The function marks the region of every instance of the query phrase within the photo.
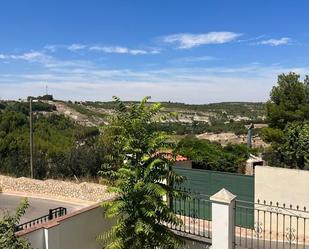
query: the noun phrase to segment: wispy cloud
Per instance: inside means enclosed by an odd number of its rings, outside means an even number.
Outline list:
[[[275,46],[286,45],[290,43],[291,41],[291,39],[287,37],[283,37],[278,39],[273,39],[263,40],[256,43],[254,44],[261,45],[266,45]]]
[[[214,44],[221,44],[225,43],[230,42],[241,36],[241,34],[232,32],[211,32],[207,33],[197,34],[186,33],[174,34],[163,37],[163,42],[172,44],[176,44],[179,49],[187,49],[203,45]]]
[[[161,52],[158,50],[149,50],[135,49],[131,49],[126,47],[116,46],[93,46],[89,47],[89,50],[102,52],[107,53],[126,54],[137,55],[156,54]]]
[[[86,48],[88,46],[81,44],[73,44],[69,46],[67,46],[67,48],[68,50],[73,51],[78,51]]]
[[[28,52],[20,54],[0,54],[0,59],[5,60],[23,60],[29,62],[35,62],[44,63],[52,59],[52,57],[51,56],[41,52],[37,51],[31,51],[29,52]]]
[[[241,43],[246,42],[251,42],[260,40],[266,37],[266,35],[264,34],[262,35],[261,35],[254,37],[242,39],[237,40],[237,42]]]
[[[45,44],[44,49],[50,51],[51,52],[55,52],[57,50],[58,46],[59,45],[46,45]]]
[[[88,44],[72,43],[74,44],[66,45],[45,45],[44,49],[50,52],[55,52],[60,49],[69,50],[70,52],[89,51],[93,51],[105,53],[123,54],[136,55],[158,54],[162,52],[158,48],[138,49],[134,48],[134,49],[122,46],[116,46],[94,45]]]
[[[46,52],[34,51],[29,51],[31,52],[27,52],[19,54],[0,54],[0,60],[7,61],[22,61],[32,63],[37,63],[46,68],[50,70],[57,70],[62,69],[66,70],[70,67],[70,70],[78,68],[89,68],[94,64],[90,61],[84,60],[79,60],[73,59],[75,60],[65,59],[60,59],[45,53]]]
[[[63,99],[86,100],[110,100],[111,96],[116,95],[126,99],[137,100],[147,95],[153,96],[154,100],[163,101],[176,101],[192,103],[202,103],[222,101],[257,101],[266,100],[271,87],[275,84],[277,75],[284,72],[294,71],[303,74],[309,70],[309,67],[294,68],[271,65],[265,65],[254,63],[248,65],[229,67],[164,67],[153,70],[111,69],[107,69],[102,66],[89,62],[88,67],[73,61],[71,62],[59,60],[53,67],[47,67],[43,70],[36,73],[27,74],[23,73],[16,73],[9,75],[0,73],[0,90],[2,98],[17,98],[42,94],[46,83],[42,84],[42,82],[48,82],[49,88],[56,98]],[[63,67],[68,63],[69,67]],[[17,86],[20,91],[16,91]]]
[[[219,60],[218,58],[211,56],[188,56],[190,57],[186,57],[176,58],[169,61],[169,62],[178,64],[179,63],[186,63],[203,62],[210,61]]]

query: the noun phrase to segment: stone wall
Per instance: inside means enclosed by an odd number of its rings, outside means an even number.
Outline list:
[[[0,175],[0,189],[5,193],[20,193],[32,195],[45,196],[51,198],[61,199],[76,200],[81,200],[96,203],[108,198],[112,197],[113,194],[107,193],[107,187],[103,185],[94,183],[85,183],[87,182],[77,183],[68,181],[52,180],[38,180],[21,177],[22,178],[17,178]]]

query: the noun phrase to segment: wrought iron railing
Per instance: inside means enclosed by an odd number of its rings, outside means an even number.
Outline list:
[[[37,225],[48,221],[59,217],[67,214],[67,209],[63,207],[57,207],[59,208],[51,209],[50,209],[48,214],[38,218],[32,220],[16,226],[16,231],[19,231],[36,226]]]
[[[167,225],[173,230],[189,234],[206,238],[211,238],[211,201],[209,200],[209,196],[205,195],[195,192],[191,192],[190,189],[182,188],[177,189],[184,193],[185,198],[175,198],[171,200],[171,205],[174,211],[182,221],[182,226],[175,226]]]
[[[256,203],[242,200],[236,200],[235,205],[235,232],[234,243],[236,248],[253,249],[309,249],[309,213],[305,207],[281,205],[278,203],[269,202],[269,203],[257,201]],[[186,197],[182,198],[175,198],[170,200],[170,204],[174,211],[183,222],[182,226],[172,226],[168,223],[167,226],[172,229],[186,234],[193,235],[208,239],[212,239],[212,201],[209,200],[209,196],[194,192],[186,188],[179,188],[178,190],[183,192]]]
[[[305,207],[281,205],[278,203],[272,203],[260,202],[254,203],[237,200],[235,206],[236,210],[235,245],[240,248],[257,249],[273,249],[271,248],[280,249],[305,249],[309,248],[309,213]]]

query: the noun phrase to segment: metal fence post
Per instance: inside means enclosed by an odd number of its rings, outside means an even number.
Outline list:
[[[48,219],[51,220],[53,219],[53,209],[49,209],[49,212]]]
[[[234,240],[235,236],[235,202],[236,196],[231,193],[227,190],[223,188],[218,192],[209,198],[212,202],[212,249],[233,249],[235,246]]]

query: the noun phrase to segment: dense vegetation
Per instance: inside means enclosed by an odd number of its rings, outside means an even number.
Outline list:
[[[163,110],[171,109],[186,110],[192,112],[208,112],[221,113],[225,113],[236,116],[236,115],[245,116],[254,119],[258,116],[262,116],[265,115],[265,108],[264,103],[240,102],[228,102],[208,104],[203,104],[199,105],[179,103],[173,102],[161,102]],[[95,108],[114,109],[116,106],[114,102],[103,102],[97,101],[95,102],[87,101],[82,103],[85,105],[95,107]],[[133,104],[138,102],[131,101],[127,101],[123,104]],[[151,105],[151,102],[147,103]]]
[[[188,136],[181,140],[178,145],[176,149],[177,153],[185,156],[192,160],[192,164],[193,168],[212,170],[219,171],[239,173],[244,173],[244,168],[246,160],[249,158],[250,154],[255,152],[254,150],[250,149],[245,145],[229,144],[223,147],[220,144],[211,142],[207,140],[200,140],[194,137]]]
[[[160,104],[146,105],[148,98],[146,98],[139,104],[131,104],[127,106],[115,97],[115,103],[117,107],[115,116],[111,118],[109,126],[104,128],[108,131],[102,134],[108,134],[115,143],[119,145],[119,152],[117,157],[120,157],[120,164],[115,176],[116,181],[111,190],[118,195],[113,201],[108,201],[103,203],[107,209],[105,213],[107,217],[116,217],[117,221],[111,230],[99,237],[103,243],[105,249],[110,249],[115,248],[124,249],[128,248],[135,249],[145,248],[150,249],[156,248],[169,249],[181,248],[182,240],[177,235],[167,228],[164,224],[169,223],[173,226],[177,226],[181,225],[181,221],[164,199],[164,196],[177,197],[181,195],[178,191],[174,189],[174,184],[181,183],[183,179],[174,172],[171,168],[172,161],[164,157],[160,152],[173,147],[169,137],[164,132],[156,132],[154,129],[155,119],[161,108]]]
[[[270,99],[267,103],[267,117],[270,127],[263,129],[262,136],[265,141],[270,142],[272,146],[265,154],[265,158],[271,165],[276,166],[288,167],[304,169],[309,169],[309,95],[309,79],[307,75],[303,82],[300,79],[300,75],[293,73],[283,74],[278,76],[278,82],[277,86],[274,86],[270,94]]]
[[[105,179],[110,183],[113,182],[113,169],[117,168],[120,163],[117,159],[118,148],[114,141],[110,141],[108,136],[99,136],[99,129],[95,127],[84,127],[75,123],[71,120],[56,112],[56,108],[54,105],[39,101],[40,102],[33,102],[34,122],[34,158],[35,178],[60,177],[60,178],[83,177],[96,177],[99,170],[102,176],[109,176]],[[24,102],[12,102],[0,102],[0,172],[17,176],[29,176],[29,160],[30,156],[29,139],[29,104]],[[247,132],[244,126],[247,122],[243,121],[237,122],[224,122],[224,120],[211,119],[211,126],[205,122],[200,122],[194,121],[191,123],[167,122],[157,122],[153,125],[155,130],[177,135],[197,134],[205,132],[223,132],[232,131],[238,134],[243,134]],[[86,104],[67,102],[65,104],[77,111],[88,116],[99,115],[97,111],[93,111],[88,107],[100,105],[104,102],[86,102]],[[33,98],[35,99],[52,100],[52,95]],[[184,104],[164,103],[168,107],[182,106]],[[115,103],[105,103],[111,108],[116,106]],[[218,108],[224,107],[224,104],[213,105]],[[160,114],[169,114],[161,109]],[[100,116],[106,118],[104,114],[100,114]],[[130,102],[124,102],[126,106]],[[105,133],[109,131],[103,129]],[[150,105],[150,102],[144,105]],[[253,106],[248,103],[247,106]]]
[[[215,133],[232,132],[238,135],[242,135],[247,134],[247,130],[246,125],[248,125],[252,122],[253,123],[264,123],[264,120],[236,121],[226,122],[219,120],[215,120],[210,123],[195,121],[191,123],[171,122],[157,123],[157,130],[164,131],[170,134],[182,135],[195,134],[201,134],[206,132]],[[252,134],[259,134],[259,129],[254,129]]]
[[[96,176],[102,162],[102,155],[103,151],[100,147],[98,140],[99,130],[96,128],[83,127],[76,124],[64,116],[51,113],[43,115],[40,111],[50,112],[54,110],[54,106],[39,102],[40,103],[33,103],[33,109],[35,113],[34,124],[34,157],[35,177],[40,178],[53,177]],[[17,102],[8,104],[0,113],[0,172],[20,176],[29,176],[29,118],[29,108],[27,103],[21,103]]]

